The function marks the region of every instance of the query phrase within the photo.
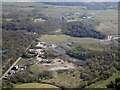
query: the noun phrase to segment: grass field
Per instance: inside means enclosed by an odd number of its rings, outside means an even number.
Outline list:
[[[116,78],[120,78],[120,72],[117,72],[115,73],[110,77],[106,80],[102,80],[92,84],[91,85],[86,87],[87,88],[106,88],[106,84],[107,86],[110,82],[111,81],[115,80]]]
[[[55,77],[49,80],[44,80],[45,82],[49,82],[54,83],[59,86],[64,86],[66,88],[75,88],[79,87],[79,84],[82,83],[82,79],[79,78],[79,75],[80,73],[77,69],[75,72],[67,74],[68,73],[63,73],[55,75],[53,76]]]
[[[3,2],[3,9],[6,8],[10,8],[10,6],[8,5],[14,5],[16,6],[12,7],[11,8],[18,7],[23,10],[27,10],[28,12],[28,10],[32,11],[32,10],[37,8],[38,9],[39,9],[38,13],[39,12],[46,15],[46,16],[55,18],[59,18],[59,19],[64,16],[67,15],[71,14],[70,15],[75,13],[78,12],[81,14],[79,15],[90,15],[96,18],[94,19],[101,22],[110,22],[112,20],[113,22],[117,22],[118,20],[118,10],[84,10],[80,8],[84,8],[80,6],[59,6],[49,5],[41,3],[20,3],[22,4],[16,3],[7,3],[7,6],[5,2],[4,4]],[[32,7],[27,7],[29,6],[34,6]],[[48,8],[43,8],[46,7]],[[4,6],[5,4],[6,6]]]
[[[93,15],[97,21],[102,22],[112,22],[110,21],[114,22],[118,22],[118,11],[116,10],[95,10],[91,12],[94,13]]]
[[[22,59],[17,63],[18,65],[27,64],[29,61],[29,59],[20,58]]]
[[[24,84],[21,84],[16,86],[15,88],[57,88],[60,89],[57,87],[52,85],[46,84],[34,83],[28,83]]]
[[[80,16],[85,15],[89,15],[95,18],[93,19],[99,22],[112,22],[110,21],[114,22],[118,22],[118,10],[79,10],[82,8],[78,6],[74,7],[73,6],[65,7],[59,7],[53,6],[47,9],[44,9],[40,12],[43,13],[50,17],[57,18],[63,18],[61,17],[67,18],[63,16],[68,15],[70,15],[75,13],[78,12],[80,13]],[[74,17],[75,19],[73,20],[68,20],[68,22],[79,20],[80,20],[80,21],[84,19],[80,18],[75,18],[75,17],[79,17],[78,16],[72,15],[72,17]],[[66,16],[69,17],[70,17],[70,16]]]
[[[41,73],[46,70],[47,70],[53,66],[44,67],[46,66],[38,65],[33,65],[30,67],[30,71],[34,73],[32,74],[39,75],[39,73]]]
[[[40,74],[39,73],[44,71],[45,69],[45,68],[39,65],[32,65],[30,68],[31,72],[32,72],[36,75]]]
[[[107,23],[103,22],[105,23],[101,23],[99,24],[101,25],[97,26],[97,30],[104,34],[108,35],[111,34],[118,34],[118,23],[108,22]]]
[[[101,23],[106,22],[112,22],[117,23],[118,21],[118,11],[116,10],[87,10],[87,14],[88,14],[92,15],[90,16],[95,18],[92,19],[99,22],[103,22]],[[80,21],[85,20],[81,18],[75,18],[75,20],[68,20],[68,22],[77,21],[77,20]],[[82,13],[83,12],[81,15],[83,14],[84,15],[86,13],[83,9]]]
[[[64,42],[68,40],[73,40],[86,41],[86,42],[91,41],[98,40],[100,39],[88,38],[81,38],[73,37],[66,35],[44,35],[38,38],[37,39],[37,40],[51,43]]]

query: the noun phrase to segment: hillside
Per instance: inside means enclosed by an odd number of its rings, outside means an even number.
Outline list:
[[[3,31],[3,44],[2,48],[3,52],[2,51],[3,65],[3,72],[8,71],[8,72],[4,74],[2,78],[2,82],[3,88],[41,88],[50,87],[55,88],[51,85],[55,85],[62,88],[83,88],[88,87],[88,88],[93,86],[93,88],[100,87],[106,87],[106,85],[110,87],[114,88],[118,87],[119,83],[119,76],[118,72],[120,71],[119,49],[118,45],[119,37],[117,34],[118,30],[118,16],[117,3],[112,2],[100,3],[95,2],[89,3],[90,2],[85,3],[67,2],[63,3],[63,2],[57,3],[59,2],[40,2],[28,3],[22,2],[20,3],[17,2],[13,3],[3,3],[3,23],[2,27]],[[50,85],[46,84],[40,84],[43,82],[52,84]],[[31,46],[27,48],[30,44]],[[16,61],[15,65],[13,63]],[[110,83],[108,82],[113,81]]]
[[[86,87],[87,88],[107,88],[107,84],[108,86],[112,80],[113,82],[116,78],[120,78],[120,72],[117,72],[115,73],[110,77],[106,80],[102,80],[92,84]]]
[[[117,9],[118,8],[117,3],[118,2],[87,2],[89,3],[83,2],[44,2],[44,4],[52,5],[61,6],[82,6],[86,7],[87,10],[102,10],[105,9],[103,10],[108,9]]]
[[[7,31],[3,30],[3,35],[2,33],[3,39],[2,47],[3,51],[2,58],[3,68],[3,72],[9,68],[9,65],[10,67],[12,63],[20,56],[21,56],[21,55],[26,48],[31,44],[31,41],[35,39],[35,36],[30,33],[29,33],[25,31],[19,31],[21,30],[17,31]]]
[[[56,23],[56,19],[53,19],[46,16],[40,13],[39,14],[35,14],[39,12],[35,11],[34,11],[31,9],[27,10],[27,9],[18,8],[20,7],[16,5],[9,5],[15,3],[10,3],[6,5],[6,3],[3,3],[3,13],[2,17],[3,17],[2,23],[3,35],[3,43],[2,47],[3,53],[2,55],[3,59],[3,72],[5,72],[13,63],[23,52],[35,39],[38,36],[46,34],[51,33],[57,29],[58,27],[59,29],[59,25],[60,24]],[[16,8],[11,8],[14,7]]]
[[[101,39],[105,38],[105,35],[104,35],[99,32],[95,30],[95,26],[97,26],[97,23],[92,22],[88,21],[78,21],[76,22],[70,22],[65,25],[66,24],[63,25],[62,30],[64,34],[69,35],[75,37],[89,37]]]

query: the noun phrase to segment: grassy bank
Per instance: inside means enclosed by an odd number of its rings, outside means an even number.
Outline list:
[[[110,77],[106,80],[102,80],[92,84],[86,87],[87,88],[106,88],[106,84],[107,86],[110,82],[111,81],[115,80],[115,79],[120,77],[120,71],[119,71],[115,73]]]
[[[46,84],[34,83],[27,83],[25,84],[21,84],[16,86],[15,88],[59,88],[57,87],[52,85]]]

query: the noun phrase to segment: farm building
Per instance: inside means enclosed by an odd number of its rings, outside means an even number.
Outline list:
[[[26,69],[27,67],[23,65],[20,65],[20,68]]]
[[[16,65],[11,69],[14,70],[18,70],[19,66],[17,65]]]
[[[35,53],[36,51],[36,49],[29,49],[29,53]]]
[[[75,15],[79,15],[81,13],[78,12],[76,13],[73,14]]]

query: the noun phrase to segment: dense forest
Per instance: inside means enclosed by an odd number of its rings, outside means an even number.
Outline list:
[[[35,32],[39,34],[44,34],[50,32],[52,30],[56,30],[57,27],[58,29],[57,24],[59,23],[56,23],[57,21],[53,19],[49,18],[48,18],[42,14],[36,15],[36,11],[26,12],[24,10],[22,11],[18,9],[20,11],[13,10],[15,11],[11,11],[9,14],[4,14],[4,11],[3,14],[3,23],[2,27],[3,29],[8,31],[9,30],[15,31],[18,30],[25,30],[29,32]],[[40,19],[38,18],[45,20],[45,22],[35,22],[35,19]]]
[[[26,48],[26,47],[30,46],[28,45],[32,43],[30,41],[34,40],[35,38],[36,37],[32,35],[32,34],[25,31],[19,31],[21,30],[13,31],[9,31],[3,30],[3,47],[2,45],[3,52],[2,56],[3,64],[3,73],[5,69],[6,71],[10,65],[11,67],[11,65],[23,52]]]
[[[77,21],[75,22],[69,22],[63,25],[62,30],[64,34],[69,35],[75,37],[89,37],[101,39],[105,38],[105,35],[104,35],[99,32],[95,30],[95,26],[96,26],[100,23],[95,23],[94,21],[90,22],[92,21]]]

